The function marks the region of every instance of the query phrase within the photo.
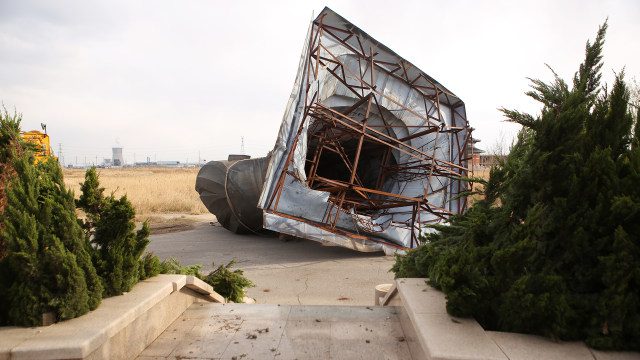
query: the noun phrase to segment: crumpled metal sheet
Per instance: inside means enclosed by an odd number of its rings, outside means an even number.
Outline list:
[[[328,242],[362,251],[381,249],[392,251],[417,247],[420,234],[430,231],[428,225],[442,222],[452,215],[465,210],[466,198],[454,199],[456,195],[467,190],[469,184],[457,178],[468,176],[467,151],[471,142],[471,130],[467,121],[464,102],[432,78],[327,7],[309,26],[293,90],[288,103],[266,175],[257,206],[264,210],[264,228],[318,241]],[[324,174],[335,175],[335,180],[312,173],[321,166]],[[327,154],[332,151],[339,154],[314,156],[312,152]],[[330,161],[338,158],[345,161],[342,165]],[[377,177],[378,183],[366,179]],[[340,172],[355,173],[349,177]]]
[[[202,167],[197,175],[195,188],[198,192],[203,203],[211,213],[215,215],[219,223],[228,230],[237,233],[254,233],[263,231],[262,211],[256,207],[264,182],[269,159],[268,155],[267,157],[234,161],[210,161]]]

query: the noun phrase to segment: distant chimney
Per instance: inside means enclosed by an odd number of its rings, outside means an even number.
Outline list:
[[[122,166],[124,165],[124,161],[122,153],[122,148],[120,147],[113,147],[112,150],[113,165],[116,166]]]

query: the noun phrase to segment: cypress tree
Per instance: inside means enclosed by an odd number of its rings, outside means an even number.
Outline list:
[[[146,273],[155,271],[143,268],[144,260],[140,258],[149,242],[150,229],[145,221],[141,229],[136,232],[134,223],[135,211],[125,195],[118,199],[112,195],[104,197],[103,193],[104,189],[99,187],[98,175],[94,167],[87,170],[84,181],[81,185],[82,194],[77,203],[86,214],[88,219],[83,224],[87,237],[91,242],[93,250],[93,261],[104,287],[104,296],[110,296],[119,295],[130,290]]]
[[[429,277],[429,283],[445,292],[448,300],[447,309],[453,315],[475,317],[485,328],[538,334],[566,340],[584,340],[594,348],[640,350],[640,229],[640,149],[638,135],[639,123],[629,109],[629,92],[624,82],[624,72],[618,73],[611,91],[600,84],[604,40],[607,23],[599,29],[595,42],[586,44],[585,57],[570,86],[555,74],[550,84],[532,78],[532,90],[526,94],[543,104],[539,117],[503,108],[508,119],[524,126],[505,164],[491,170],[489,179],[484,182],[484,199],[477,201],[465,214],[452,217],[449,226],[436,226],[437,232],[427,235],[425,245],[397,259],[393,269],[398,277],[410,276]]]
[[[18,136],[20,129],[21,116],[14,111],[14,114],[10,114],[4,105],[0,114],[0,215],[2,215],[7,204],[6,187],[10,179],[16,174],[11,165],[14,155],[21,150]],[[6,257],[6,249],[3,238],[0,236],[0,261]],[[4,229],[3,225],[0,221],[0,230]],[[0,302],[3,300],[0,296]]]
[[[104,197],[104,188],[99,186],[99,178],[97,173],[95,167],[92,167],[85,172],[85,181],[82,183],[80,188],[81,194],[76,202],[76,206],[84,211],[86,216],[86,220],[80,222],[86,234],[89,239],[93,234],[93,231],[100,216],[103,207]]]
[[[101,281],[92,262],[91,257],[92,248],[90,244],[86,239],[77,218],[74,198],[74,194],[68,189],[64,185],[62,170],[57,162],[53,161],[48,161],[38,164],[42,172],[41,180],[43,183],[43,190],[51,200],[52,208],[52,215],[51,217],[52,225],[49,229],[50,234],[58,238],[67,250],[74,254],[76,262],[84,273],[87,285],[88,297],[88,303],[90,311],[98,307],[101,301],[103,289]]]
[[[149,241],[148,237],[150,232],[146,222],[139,231],[134,232],[135,225],[133,221],[135,213],[131,204],[124,195],[119,200],[112,196],[105,198],[105,205],[99,220],[96,225],[93,241],[97,246],[97,250],[100,255],[96,265],[104,282],[106,296],[119,295],[130,290],[139,279],[139,273],[140,259]]]
[[[0,284],[3,304],[1,317],[13,325],[41,325],[43,312],[54,312],[58,319],[68,319],[81,315],[98,306],[101,300],[102,287],[90,259],[82,231],[77,222],[72,194],[65,189],[59,164],[52,159],[33,166],[33,154],[25,149],[19,138],[19,118],[3,116],[1,120],[3,145],[9,145],[2,150],[3,171],[5,189],[6,203],[2,217],[1,237],[6,249],[5,257],[0,260],[0,269],[3,279]]]

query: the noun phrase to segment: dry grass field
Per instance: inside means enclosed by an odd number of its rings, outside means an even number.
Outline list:
[[[475,169],[473,173],[473,177],[481,178],[487,180],[489,177],[490,170],[488,169]],[[468,206],[474,205],[473,204],[476,199],[480,199],[484,197],[481,195],[473,195],[468,198]],[[482,185],[478,183],[474,183],[472,189],[474,190],[478,190],[482,189]]]
[[[488,179],[490,171],[489,169],[478,169],[474,170],[473,176],[476,177],[484,179]]]
[[[115,168],[97,169],[101,186],[105,188],[105,196],[113,192],[118,197],[126,194],[133,205],[139,218],[162,214],[187,214],[191,215],[210,214],[200,200],[198,194],[195,190],[195,179],[200,168],[192,167],[177,168],[163,167],[137,167],[135,168]],[[75,191],[76,199],[80,193],[80,183],[84,181],[85,169],[68,169],[63,169],[65,184]],[[488,179],[489,170],[475,170],[473,176]],[[474,187],[480,186],[474,183]]]
[[[115,168],[97,169],[101,186],[105,188],[105,195],[113,194],[118,197],[126,194],[135,209],[137,222],[148,220],[154,233],[183,230],[191,223],[196,220],[192,215],[210,214],[200,200],[198,194],[195,190],[195,179],[200,168],[137,167],[135,168]],[[73,190],[77,199],[80,194],[80,183],[84,181],[85,169],[72,169],[64,168],[63,173],[66,186]],[[474,177],[488,178],[489,170],[475,170]],[[469,199],[471,205],[474,199]],[[179,216],[166,216],[170,214]]]
[[[126,194],[136,211],[137,219],[144,219],[149,218],[153,215],[166,214],[186,214],[191,215],[210,214],[200,200],[198,194],[195,190],[195,182],[197,174],[200,168],[192,167],[179,168],[159,167],[137,167],[135,168],[113,168],[97,169],[101,187],[105,188],[105,196],[113,193],[117,198]],[[64,178],[66,186],[74,190],[77,199],[80,194],[80,183],[84,181],[85,169],[63,169]]]

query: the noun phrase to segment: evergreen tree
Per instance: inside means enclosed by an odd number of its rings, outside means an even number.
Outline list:
[[[65,189],[62,180],[62,173],[58,163],[51,160],[33,166],[33,154],[25,149],[19,138],[19,119],[3,116],[0,123],[3,145],[2,156],[6,204],[2,216],[1,238],[6,248],[6,255],[0,261],[2,304],[1,319],[16,325],[40,325],[44,312],[54,312],[58,319],[68,319],[81,315],[98,306],[101,300],[102,287],[90,260],[82,231],[76,221],[73,195]]]
[[[539,334],[567,340],[582,339],[595,348],[640,350],[640,213],[640,151],[638,135],[638,122],[629,109],[629,92],[624,82],[624,72],[619,73],[610,92],[600,84],[604,38],[607,26],[606,22],[599,30],[594,44],[587,43],[585,60],[576,73],[571,87],[554,73],[554,80],[550,84],[532,79],[532,90],[527,94],[543,104],[542,113],[537,117],[517,111],[502,109],[509,119],[523,126],[517,142],[505,163],[491,171],[489,180],[485,182],[484,199],[477,201],[465,214],[452,217],[449,226],[437,226],[438,232],[426,236],[427,244],[398,259],[393,269],[398,277],[412,276],[429,277],[429,283],[445,292],[448,300],[447,309],[453,315],[475,317],[485,328]]]
[[[38,163],[37,167],[41,172],[42,192],[46,198],[51,199],[52,209],[50,218],[51,223],[48,229],[49,235],[55,236],[62,242],[63,246],[75,256],[75,261],[85,275],[89,300],[88,304],[90,310],[97,308],[101,301],[103,289],[101,281],[91,260],[91,247],[78,223],[73,192],[65,187],[61,168],[55,160]]]
[[[139,271],[139,279],[144,280],[162,273],[167,273],[165,264],[168,262],[164,261],[160,261],[160,259],[152,253],[146,252],[140,260]]]
[[[95,167],[92,167],[85,172],[85,181],[82,183],[80,188],[81,194],[78,200],[76,200],[76,206],[84,211],[87,219],[81,222],[81,224],[86,233],[89,238],[93,235],[93,231],[100,216],[100,214],[103,208],[104,197],[103,193],[105,189],[99,186],[99,178]]]
[[[0,118],[0,324],[35,326],[42,324],[42,313],[53,312],[58,320],[72,319],[96,308],[100,303],[103,296],[119,295],[130,290],[139,280],[164,272],[178,271],[202,277],[198,272],[200,264],[184,268],[177,263],[162,262],[151,254],[141,257],[149,241],[149,228],[146,221],[140,230],[134,231],[134,209],[125,196],[117,199],[112,195],[104,197],[95,168],[88,169],[81,187],[82,193],[78,201],[74,202],[73,193],[64,186],[62,171],[57,161],[49,160],[34,165],[33,147],[19,139],[21,116],[15,112],[12,116],[5,108]],[[241,301],[246,286],[252,286],[251,282],[242,276],[242,270],[230,271],[231,263],[210,274],[208,279],[230,298]],[[86,221],[77,220],[76,205],[85,211]]]
[[[83,224],[88,237],[93,245],[93,261],[104,287],[104,296],[110,296],[119,295],[130,290],[146,272],[141,266],[145,264],[141,258],[144,251],[149,242],[148,238],[150,231],[146,221],[141,229],[136,232],[134,222],[135,212],[126,195],[118,199],[111,195],[107,197],[102,196],[104,189],[99,187],[98,177],[95,168],[87,169],[85,181],[81,186],[82,192],[78,204],[87,215],[87,220]]]
[[[14,111],[14,114],[10,114],[4,105],[0,115],[0,215],[2,215],[7,204],[6,187],[9,181],[15,174],[12,165],[12,161],[13,157],[22,152],[19,135],[20,131],[21,115]],[[3,238],[0,236],[0,261],[6,257],[6,249]],[[3,225],[0,221],[0,230],[4,229]],[[0,306],[2,301],[0,297]]]

